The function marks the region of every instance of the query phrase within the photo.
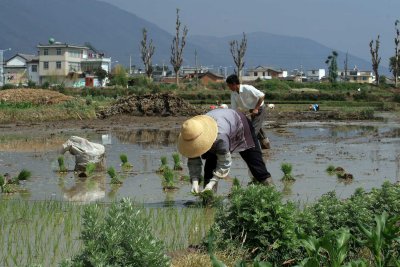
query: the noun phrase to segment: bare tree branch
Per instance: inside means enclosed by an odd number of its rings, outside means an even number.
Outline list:
[[[141,58],[145,67],[145,71],[148,78],[151,78],[153,70],[152,61],[152,57],[154,53],[155,49],[152,38],[149,43],[148,45],[147,42],[147,31],[144,27],[142,31],[143,35],[143,38],[141,42]]]
[[[176,33],[171,46],[171,55],[170,62],[173,67],[174,71],[176,75],[176,84],[179,84],[179,71],[183,62],[183,50],[186,44],[186,38],[188,31],[187,27],[185,25],[182,32],[182,36],[180,38],[180,29],[181,23],[179,17],[179,9],[176,9],[176,15],[177,13],[176,22]]]
[[[245,63],[244,61],[244,57],[247,47],[247,39],[245,34],[243,31],[243,37],[241,41],[240,46],[237,40],[234,40],[230,42],[230,51],[233,57],[234,62],[236,66],[236,70],[235,71],[239,78],[239,80],[241,75],[241,71],[243,68]]]

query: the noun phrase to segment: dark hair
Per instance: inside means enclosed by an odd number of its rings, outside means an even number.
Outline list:
[[[231,74],[233,75],[228,76],[226,80],[226,83],[229,84],[240,84],[240,82],[238,76],[235,74]]]

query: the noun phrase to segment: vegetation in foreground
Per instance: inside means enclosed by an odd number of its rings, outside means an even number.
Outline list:
[[[219,207],[215,220],[205,214],[209,213],[214,214],[213,209],[187,209],[180,211],[173,209],[145,209],[127,200],[115,203],[110,206],[101,204],[75,205],[53,201],[31,203],[26,201],[2,201],[0,207],[0,224],[2,228],[0,258],[6,265],[29,266],[41,266],[54,265],[65,260],[60,266],[83,266],[78,264],[85,262],[85,266],[96,266],[101,263],[111,266],[124,262],[125,266],[135,262],[152,266],[156,263],[166,267],[171,259],[172,266],[211,266],[211,261],[224,263],[230,266],[253,266],[257,264],[312,266],[399,266],[400,240],[399,216],[400,212],[400,186],[385,182],[382,187],[368,192],[358,188],[349,199],[341,200],[332,192],[324,195],[317,201],[301,209],[293,203],[283,201],[281,194],[272,187],[252,185],[245,188],[234,187],[228,202]],[[193,245],[199,244],[202,237],[204,246],[179,253],[180,249]],[[212,259],[206,251],[212,241]],[[206,238],[213,232],[213,238]],[[207,231],[212,224],[212,232]],[[76,238],[80,231],[80,239]]]

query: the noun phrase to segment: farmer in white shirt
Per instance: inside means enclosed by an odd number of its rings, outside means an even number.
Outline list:
[[[178,138],[178,149],[181,154],[188,158],[188,168],[192,186],[191,193],[199,193],[199,184],[203,168],[203,160],[205,160],[204,169],[204,190],[211,190],[216,186],[218,179],[226,177],[229,173],[232,162],[231,153],[238,152],[246,163],[250,172],[256,181],[262,184],[268,185],[272,183],[272,178],[266,167],[262,157],[262,153],[255,134],[254,129],[250,121],[243,113],[230,109],[215,109],[203,115],[199,115],[185,121],[182,126],[180,134]]]
[[[231,91],[231,108],[240,110],[244,112],[249,111],[251,115],[251,118],[254,129],[261,146],[264,149],[269,149],[270,147],[269,141],[262,129],[262,123],[266,121],[267,115],[267,109],[265,108],[264,101],[265,94],[257,89],[251,85],[241,84],[237,75],[233,74],[227,77],[226,82],[228,86]]]

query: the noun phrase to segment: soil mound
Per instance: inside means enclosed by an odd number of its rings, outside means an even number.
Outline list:
[[[158,94],[132,95],[118,99],[115,104],[108,108],[99,112],[97,115],[98,118],[106,118],[113,115],[122,114],[128,114],[134,116],[192,116],[205,113],[205,109],[197,107],[188,103],[188,102],[175,95],[168,93],[156,93]]]
[[[22,103],[43,104],[55,104],[73,99],[73,97],[62,94],[58,92],[49,90],[41,89],[9,89],[5,90],[0,90],[0,101],[4,102],[17,103]]]

